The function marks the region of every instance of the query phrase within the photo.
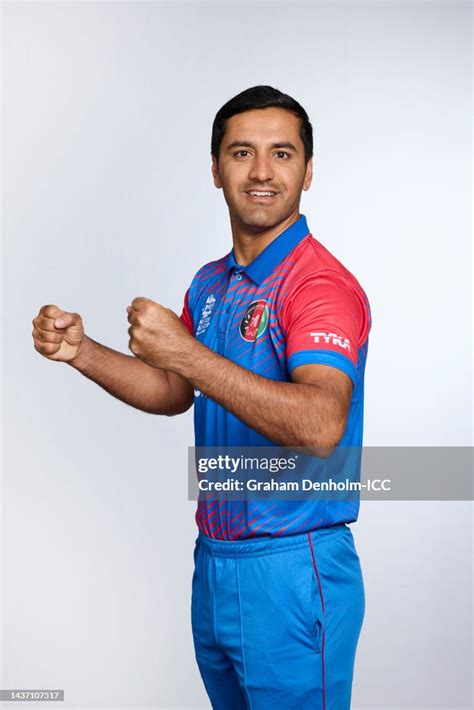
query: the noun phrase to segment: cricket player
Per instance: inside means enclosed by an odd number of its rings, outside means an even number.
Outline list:
[[[211,142],[212,174],[215,187],[222,190],[229,212],[233,246],[225,256],[200,267],[186,291],[181,316],[151,299],[137,296],[127,308],[131,355],[119,353],[86,336],[81,315],[45,304],[33,321],[34,348],[47,358],[67,363],[123,402],[151,414],[178,415],[194,405],[195,446],[273,446],[318,448],[361,447],[362,441],[365,366],[371,320],[368,299],[355,277],[314,235],[299,208],[302,192],[310,189],[313,167],[313,130],[306,111],[295,99],[270,86],[254,86],[232,98],[215,114]],[[354,661],[365,609],[363,577],[349,524],[358,519],[358,500],[328,500],[323,497],[304,500],[198,500],[196,516],[198,531],[194,552],[191,617],[196,659],[212,707],[219,710],[346,710],[350,708]],[[194,238],[199,238],[200,226],[196,224]]]

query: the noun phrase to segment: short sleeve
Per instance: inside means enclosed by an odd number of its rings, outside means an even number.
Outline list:
[[[286,336],[286,351],[288,372],[303,364],[325,364],[333,366],[345,372],[356,385],[358,349],[368,334],[368,318],[365,306],[363,293],[336,272],[326,271],[307,278],[297,285],[288,295],[282,310],[281,320]]]
[[[183,323],[192,335],[194,336],[194,327],[193,320],[191,312],[189,305],[189,288],[185,293],[183,309],[181,314],[180,318]]]

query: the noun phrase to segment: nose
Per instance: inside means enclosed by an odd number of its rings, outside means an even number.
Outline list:
[[[263,154],[256,154],[251,163],[249,174],[249,179],[257,181],[261,183],[273,179],[274,175],[273,167],[271,163],[271,159]]]

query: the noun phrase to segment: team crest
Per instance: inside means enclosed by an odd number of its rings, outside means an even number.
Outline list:
[[[269,313],[267,303],[265,300],[258,300],[251,303],[248,307],[240,323],[239,329],[242,338],[249,342],[253,342],[263,335],[268,325]]]

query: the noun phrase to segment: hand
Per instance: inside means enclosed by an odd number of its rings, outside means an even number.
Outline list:
[[[40,310],[38,314],[32,321],[34,328],[32,333],[34,341],[34,346],[37,351],[48,359],[65,362],[70,361],[77,356],[84,337],[84,329],[82,319],[79,314],[66,312],[55,305],[45,305]]]
[[[131,306],[127,306],[128,320],[131,324],[128,330],[130,336],[129,347],[133,354],[151,366],[170,370],[181,352],[188,346],[188,341],[194,340],[177,315],[171,310],[147,298],[139,297],[132,300]]]

